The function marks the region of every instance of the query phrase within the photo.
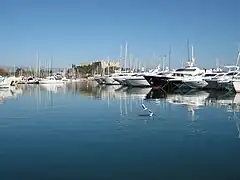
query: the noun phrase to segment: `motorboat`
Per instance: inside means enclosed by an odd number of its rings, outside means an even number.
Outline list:
[[[26,78],[22,76],[21,78],[20,76],[20,80],[16,83],[19,84],[39,84],[39,81],[36,79],[30,76],[31,77]]]
[[[167,73],[168,74],[162,75],[164,74],[158,75],[144,75],[144,78],[148,81],[151,86],[155,86],[163,88],[168,88],[172,89],[182,87],[188,87],[183,81],[190,78],[194,76],[199,76],[203,74],[204,72],[205,71],[195,66],[190,65],[183,68],[176,69],[175,71]]]
[[[120,74],[120,75],[113,78],[113,79],[119,83],[119,84],[123,85],[127,85],[126,80],[132,77],[136,77],[139,73],[122,73],[124,74]]]
[[[209,71],[201,75],[190,77],[192,78],[187,78],[182,81],[191,88],[196,89],[217,89],[218,85],[218,83],[217,79],[227,73],[217,72],[216,72],[209,70]]]
[[[39,83],[40,84],[63,84],[64,82],[62,79],[62,77],[57,75],[53,75],[55,76],[49,76],[45,78],[40,80]]]
[[[134,75],[134,73],[130,73],[126,72],[126,73],[121,72],[119,73],[115,73],[108,75],[104,76],[97,80],[95,81],[102,83],[100,84],[111,85],[120,85],[123,81],[124,79],[125,81],[126,76],[130,76]]]
[[[148,71],[150,72],[145,72],[139,73],[134,76],[131,76],[127,77],[125,83],[126,81],[127,86],[136,87],[146,87],[150,86],[149,82],[145,79],[144,75],[164,75],[168,73],[169,71],[168,69],[164,70],[162,70],[160,69],[160,65],[158,65],[155,69]]]
[[[4,77],[0,78],[0,88],[10,88],[10,87],[15,85],[16,79],[15,77]]]

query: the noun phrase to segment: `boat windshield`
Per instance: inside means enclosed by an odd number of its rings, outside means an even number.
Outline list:
[[[238,72],[229,72],[231,73],[227,73],[226,76],[232,76],[238,74]]]

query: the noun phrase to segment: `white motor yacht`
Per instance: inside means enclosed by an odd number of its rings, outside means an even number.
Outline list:
[[[168,71],[164,71],[160,72],[154,72],[150,73],[148,72],[134,76],[130,77],[126,79],[126,83],[128,86],[135,87],[146,87],[151,86],[147,80],[146,80],[145,76],[155,76],[155,75],[159,77],[165,76],[170,74],[170,72]]]
[[[202,78],[208,83],[207,86],[203,87],[206,89],[218,89],[219,83],[218,85],[218,80],[220,77],[225,75],[227,73],[219,72],[215,72],[211,73],[208,73],[204,74]]]
[[[192,48],[192,59],[187,62],[186,66],[181,68],[177,69],[170,74],[169,74],[165,76],[156,76],[149,75],[143,77],[148,81],[150,85],[155,86],[157,86],[163,88],[172,89],[185,87],[189,88],[190,87],[194,84],[196,87],[196,84],[199,86],[205,86],[206,83],[201,81],[201,83],[197,83],[196,82],[191,80],[193,78],[191,77],[196,77],[202,75],[205,71],[195,66],[195,59],[193,51],[193,45]],[[189,82],[188,85],[186,84],[188,79]]]
[[[36,79],[30,76],[31,77],[26,78],[22,76],[23,77],[19,77],[21,78],[18,82],[18,84],[39,84],[39,81]]]
[[[60,76],[54,75],[55,76],[50,76],[43,79],[39,81],[39,84],[63,84],[64,82]]]
[[[226,73],[217,72],[209,71],[208,72],[201,75],[194,76],[190,78],[186,79],[183,80],[185,84],[187,84],[190,88],[197,89],[217,89],[218,86],[217,79]]]
[[[8,88],[15,85],[16,79],[15,77],[3,77],[1,78],[0,79],[0,88]]]
[[[103,83],[103,84],[108,85],[120,85],[125,79],[126,76],[131,76],[135,73],[125,73],[121,72],[119,73],[115,73],[102,77],[101,80]]]
[[[184,83],[189,87],[193,89],[201,89],[207,86],[209,84],[201,77],[203,76],[195,76],[195,77],[183,79],[183,83]]]
[[[127,85],[127,86],[136,87],[145,87],[150,86],[150,85],[146,79],[145,80],[144,75],[148,75],[146,74],[139,74],[139,75],[128,77],[125,81]]]
[[[150,86],[149,82],[144,78],[144,75],[164,75],[168,73],[169,72],[168,69],[164,71],[161,71],[160,66],[159,64],[155,69],[148,71],[150,72],[145,72],[139,73],[134,76],[130,76],[126,78],[126,81],[125,81],[128,86],[135,87],[146,87]]]
[[[152,75],[144,75],[144,78],[148,81],[151,86],[161,87],[165,87],[169,86],[173,87],[177,87],[188,86],[182,81],[192,78],[193,76],[197,76],[203,74],[204,70],[201,70],[200,68],[193,66],[187,66],[183,68],[180,68],[172,72],[169,72],[165,75],[160,74],[159,76],[158,74]]]
[[[127,79],[131,77],[135,77],[140,73],[122,73],[124,74],[120,74],[120,75],[113,78],[113,79],[119,83],[119,84],[123,85],[127,85],[126,82]]]
[[[203,88],[207,89],[225,89],[229,90],[233,89],[232,80],[233,76],[235,76],[239,71],[239,67],[237,66],[224,66],[222,71],[218,72],[206,73],[203,77],[203,79],[209,84],[205,87]]]

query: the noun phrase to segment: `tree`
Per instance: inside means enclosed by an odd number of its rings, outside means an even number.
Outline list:
[[[8,74],[8,70],[4,69],[5,68],[0,68],[0,75],[3,76],[7,76]]]
[[[25,72],[25,70],[21,68],[17,68],[15,72],[15,75],[18,76],[22,76]]]

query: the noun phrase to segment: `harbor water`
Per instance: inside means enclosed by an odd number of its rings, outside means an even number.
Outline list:
[[[240,179],[239,169],[240,163],[239,157],[240,149],[240,95],[234,93],[198,91],[164,94],[150,88],[128,88],[117,86],[99,86],[91,82],[83,82],[64,85],[22,85],[13,89],[0,89],[1,100],[0,113],[0,180],[25,180],[82,179],[120,179],[159,179],[163,180],[176,179],[192,179],[196,180],[211,179],[223,180],[234,179]],[[143,105],[152,112],[152,117],[148,110],[143,109]]]

